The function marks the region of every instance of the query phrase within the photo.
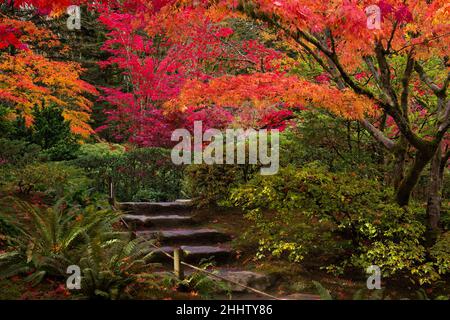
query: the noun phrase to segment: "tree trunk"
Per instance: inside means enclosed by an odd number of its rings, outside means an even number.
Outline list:
[[[402,180],[397,190],[396,198],[397,202],[400,206],[404,206],[408,205],[412,191],[417,183],[418,180],[423,170],[432,157],[427,154],[417,151],[414,163],[411,168],[408,172],[407,176]]]
[[[405,171],[405,167],[407,152],[407,148],[408,148],[406,140],[402,137],[401,137],[398,145],[396,150],[394,152],[395,157],[394,161],[394,165],[392,173],[392,184],[395,190],[398,190],[399,187],[404,178]]]
[[[442,183],[441,168],[441,164],[442,154],[440,144],[439,145],[436,152],[431,161],[430,166],[430,170],[429,179],[430,177],[428,192],[427,211],[427,215],[430,229],[435,232],[439,231],[439,226],[441,206],[442,196]]]

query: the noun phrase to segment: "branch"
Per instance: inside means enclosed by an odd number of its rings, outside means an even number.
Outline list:
[[[406,119],[408,120],[407,109],[408,105],[409,89],[409,84],[413,69],[415,62],[414,64],[414,60],[412,57],[412,49],[408,54],[406,66],[403,76],[402,80],[402,84],[403,90],[401,96],[401,108]]]
[[[395,147],[395,142],[384,135],[384,133],[371,124],[367,119],[363,119],[359,121],[365,129],[380,143],[388,150],[390,151],[394,149]]]
[[[386,53],[389,53],[390,51],[391,45],[395,35],[396,30],[397,30],[398,23],[397,19],[394,23],[392,31],[389,39],[387,45],[386,49]]]
[[[450,127],[450,101],[447,101],[447,105],[442,117],[441,122],[441,123],[438,128],[438,133],[437,131],[436,139],[440,139],[438,140],[439,142],[441,138],[442,139],[445,134]]]
[[[422,66],[418,63],[416,63],[414,69],[419,75],[420,79],[437,95],[440,95],[442,89],[437,85],[434,82],[426,73]]]
[[[377,42],[375,46],[375,53],[377,61],[379,66],[380,72],[380,77],[381,83],[387,95],[388,100],[389,104],[393,107],[398,107],[397,97],[391,83],[391,76],[390,67],[388,63],[385,55],[385,51],[381,43]]]
[[[443,172],[449,159],[450,159],[450,150],[448,150],[443,156],[441,160],[440,169],[441,172]]]
[[[297,29],[296,32],[282,26],[276,21],[275,22],[276,17],[271,17],[259,12],[253,7],[243,8],[245,7],[239,9],[251,17],[265,21],[283,31],[296,42],[300,41],[301,37],[313,45],[332,61],[346,85],[352,89],[355,93],[366,96],[374,101],[388,113],[394,120],[405,137],[414,147],[423,152],[429,152],[433,145],[431,142],[419,138],[411,129],[408,122],[403,116],[398,107],[397,101],[390,101],[394,103],[387,103],[381,100],[377,97],[370,90],[362,87],[352,79],[342,66],[336,53],[331,51],[323,45],[319,41],[309,34]],[[381,56],[383,57],[382,62],[385,61],[388,67],[389,67],[383,53]],[[395,96],[395,92],[392,92],[391,96]],[[387,68],[385,72],[389,72],[389,68]],[[380,68],[384,67],[380,63]],[[390,84],[390,74],[388,80]],[[384,51],[381,45],[381,50]]]
[[[373,76],[375,80],[375,82],[380,91],[381,96],[385,101],[389,101],[388,94],[385,90],[384,86],[383,85],[379,74],[377,69],[374,64],[371,56],[366,56],[363,58],[368,68]]]

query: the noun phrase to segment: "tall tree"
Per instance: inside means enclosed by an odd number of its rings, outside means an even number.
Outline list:
[[[267,72],[241,76],[226,76],[206,82],[195,80],[187,82],[178,97],[167,104],[171,107],[187,105],[232,103],[238,106],[248,101],[267,106],[275,102],[284,102],[288,105],[303,104],[329,109],[338,115],[358,120],[386,150],[395,155],[397,164],[395,175],[400,178],[397,184],[397,202],[401,205],[408,204],[413,189],[426,166],[431,163],[431,180],[428,210],[430,227],[437,230],[440,207],[439,190],[442,184],[439,176],[448,159],[448,153],[443,155],[447,142],[450,123],[450,104],[448,96],[448,88],[450,80],[448,52],[450,31],[449,18],[450,6],[446,0],[424,1],[399,1],[395,0],[379,1],[375,7],[371,1],[348,0],[321,2],[310,0],[241,0],[236,2],[223,0],[224,7],[244,14],[251,19],[264,22],[275,29],[299,55],[307,55],[309,64],[314,63],[321,72],[322,79],[303,76],[299,78],[282,72]],[[387,121],[399,134],[395,137],[389,136],[385,130]],[[407,156],[412,157],[412,164],[407,168]],[[375,9],[375,17],[365,14]],[[203,1],[207,8],[212,2]],[[376,23],[379,17],[379,29]]]
[[[8,117],[13,118],[21,113],[25,118],[27,125],[31,125],[33,121],[32,110],[35,104],[40,104],[42,100],[47,105],[53,104],[63,107],[63,114],[66,119],[70,120],[73,132],[86,136],[94,132],[88,123],[90,116],[92,102],[84,95],[89,94],[96,94],[95,87],[80,79],[80,75],[83,71],[78,64],[68,61],[58,61],[48,57],[48,52],[59,52],[63,57],[67,47],[63,46],[56,35],[46,28],[37,27],[35,23],[26,20],[27,16],[41,15],[40,9],[61,9],[65,2],[39,1],[33,4],[37,6],[32,9],[16,9],[16,11],[0,13],[2,17],[0,24],[0,95],[1,102],[9,107],[12,112]],[[18,6],[26,2],[11,1],[10,5]]]

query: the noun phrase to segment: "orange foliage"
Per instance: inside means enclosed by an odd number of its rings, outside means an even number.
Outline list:
[[[356,94],[350,90],[340,90],[334,86],[313,83],[294,76],[288,76],[277,73],[255,73],[246,75],[226,76],[214,79],[206,83],[198,80],[192,80],[187,83],[178,98],[168,101],[165,106],[172,111],[179,109],[183,110],[193,106],[210,106],[242,108],[242,106],[248,105],[259,110],[263,110],[277,104],[282,104],[288,107],[304,106],[309,105],[327,109],[342,117],[354,119],[362,118],[364,114],[372,112],[373,101]]]
[[[60,44],[58,40],[50,31],[36,27],[32,22],[28,22],[9,19],[5,19],[2,23],[21,31],[19,41],[25,46],[18,53],[14,54],[0,51],[0,100],[14,106],[15,114],[21,113],[27,121],[28,126],[32,123],[31,111],[36,104],[41,105],[42,101],[46,106],[53,104],[63,107],[63,114],[66,119],[71,121],[72,132],[86,136],[94,131],[87,123],[89,121],[92,103],[83,95],[87,93],[96,94],[95,88],[79,78],[82,71],[78,63],[54,61],[33,51],[34,48],[50,47],[57,49]]]
[[[393,51],[400,51],[414,46],[417,58],[424,59],[434,56],[442,57],[448,54],[449,50],[450,22],[450,3],[446,0],[435,0],[430,3],[423,0],[383,0],[379,1],[367,0],[339,0],[327,1],[305,0],[255,0],[246,2],[251,2],[257,5],[260,11],[270,16],[276,16],[277,21],[294,33],[300,30],[311,36],[322,33],[326,30],[330,30],[335,40],[336,51],[341,61],[347,68],[355,70],[362,61],[362,57],[373,54],[375,43],[379,41],[386,47],[389,40]],[[365,8],[375,4],[381,8],[381,29],[368,29]],[[396,30],[393,34],[394,25]]]

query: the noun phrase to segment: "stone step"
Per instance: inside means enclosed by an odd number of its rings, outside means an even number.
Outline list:
[[[200,262],[203,259],[211,259],[215,262],[225,262],[229,260],[234,257],[234,253],[232,249],[227,246],[183,246],[179,247],[184,251],[184,255],[182,260],[187,262],[196,263]],[[171,246],[165,246],[154,251],[153,261],[158,262],[172,262],[172,260],[164,254],[164,252],[168,253],[172,256],[175,247]]]
[[[239,269],[232,269],[216,267],[207,269],[208,272],[219,276],[224,279],[218,278],[212,275],[205,273],[205,275],[214,281],[215,281],[227,284],[223,289],[219,287],[216,288],[217,292],[215,293],[222,293],[226,291],[231,291],[232,293],[243,294],[247,293],[254,294],[256,293],[245,287],[250,287],[264,292],[270,289],[274,284],[274,277],[269,276],[261,273]],[[173,276],[173,272],[169,271],[160,271],[153,274],[162,278]],[[189,277],[194,273],[200,272],[192,269],[185,268],[184,273],[185,277]],[[268,298],[265,296],[256,294],[256,298]],[[231,280],[233,282],[229,282],[223,279]],[[236,284],[237,283],[242,284],[243,286]]]
[[[161,243],[166,244],[194,244],[199,243],[204,244],[225,242],[231,240],[230,236],[224,233],[214,229],[203,228],[199,228],[183,229],[179,228],[179,229],[151,230],[139,231],[136,235],[142,236],[146,238],[153,239],[158,239]]]
[[[191,212],[192,208],[192,202],[189,200],[178,200],[171,202],[123,202],[119,204],[120,209],[126,212],[142,215],[157,215],[162,213],[167,214],[180,214],[182,213],[187,214]]]
[[[154,215],[152,216],[127,214],[122,217],[127,223],[131,225],[133,230],[141,230],[145,228],[164,227],[176,227],[190,225],[194,225],[195,223],[194,219],[190,216],[182,215]]]
[[[243,270],[238,270],[220,269],[216,271],[216,274],[224,278],[236,282],[233,283],[229,282],[229,287],[232,292],[241,292],[239,293],[248,292],[254,292],[246,288],[234,283],[237,283],[262,291],[268,290],[273,284],[273,280],[267,275],[251,271]],[[213,279],[219,281],[216,277]]]

